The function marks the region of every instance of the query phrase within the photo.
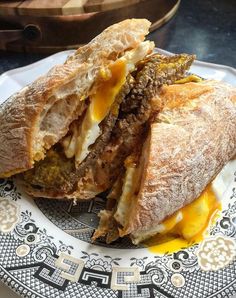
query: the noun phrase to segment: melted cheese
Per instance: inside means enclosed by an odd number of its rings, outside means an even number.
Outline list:
[[[190,204],[186,206],[170,217],[162,223],[163,229],[156,235],[150,239],[145,242],[151,252],[156,253],[161,253],[174,252],[179,250],[190,246],[201,241],[207,233],[207,227],[213,224],[217,211],[221,210],[221,204],[216,198],[213,191],[209,185],[199,198],[194,201]],[[182,218],[180,221],[176,221],[176,216],[181,213]]]
[[[114,102],[117,95],[120,91],[126,80],[126,75],[135,69],[135,64],[146,56],[152,50],[154,46],[152,42],[147,41],[141,43],[138,48],[125,52],[123,56],[110,65],[107,69],[101,69],[100,74],[101,83],[96,90],[95,94],[90,95],[90,104],[87,110],[81,125],[77,129],[76,137],[71,136],[70,142],[64,138],[64,145],[65,153],[68,158],[75,156],[76,164],[80,164],[85,159],[89,152],[89,146],[91,146],[102,133],[99,125],[105,118],[108,114],[112,105]],[[72,135],[76,135],[74,131]],[[69,143],[69,146],[65,146]]]
[[[175,84],[184,84],[190,82],[199,82],[203,81],[203,79],[196,75],[190,75],[182,79],[175,81]]]

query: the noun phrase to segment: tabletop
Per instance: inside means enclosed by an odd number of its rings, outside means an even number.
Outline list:
[[[149,39],[154,40],[157,46],[172,52],[177,53],[183,52],[196,54],[198,60],[201,60],[236,67],[236,9],[235,0],[227,0],[223,1],[213,0],[182,0],[179,10],[175,17],[166,24],[149,35]],[[40,54],[13,53],[0,51],[0,74],[11,69],[29,64],[46,57],[46,55]],[[9,290],[0,283],[0,296],[6,298],[14,298],[19,296]]]

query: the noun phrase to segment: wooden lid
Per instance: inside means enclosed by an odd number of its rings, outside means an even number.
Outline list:
[[[43,16],[64,15],[74,15],[93,12],[100,12],[120,8],[122,8],[145,1],[146,0],[28,0],[26,1],[0,1],[0,14],[17,15]]]
[[[71,48],[75,48],[90,41],[94,37],[107,27],[113,24],[129,18],[147,18],[152,22],[151,31],[157,28],[169,20],[176,12],[181,0],[102,0],[38,0],[16,1],[0,1],[0,49],[8,50],[34,52],[43,52],[50,53]]]

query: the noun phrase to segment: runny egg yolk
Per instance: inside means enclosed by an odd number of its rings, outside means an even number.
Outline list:
[[[95,143],[95,142],[102,132],[100,124],[110,112],[117,117],[120,98],[116,98],[125,82],[128,74],[135,70],[137,62],[143,59],[146,55],[152,51],[154,47],[154,43],[147,41],[141,43],[138,47],[125,52],[122,57],[104,68],[101,68],[99,74],[100,80],[100,84],[96,86],[94,94],[89,94],[90,103],[81,122],[74,130],[72,136],[68,136],[63,142],[63,145],[65,153],[68,158],[75,156],[75,163],[78,167],[82,161],[86,158],[90,151],[90,146]],[[93,87],[89,92],[93,93]],[[85,97],[84,95],[81,99],[82,101]]]
[[[206,233],[207,227],[211,225],[215,220],[217,213],[217,211],[221,210],[221,204],[215,196],[211,186],[208,186],[198,199],[197,199],[177,212],[167,219],[162,223],[163,228],[161,232],[148,240],[144,244],[148,246],[150,252],[163,254],[169,252],[169,253],[177,251],[190,246],[201,241]]]
[[[115,62],[109,67],[109,76],[101,72],[101,77],[103,80],[98,88],[97,87],[96,93],[90,96],[90,104],[88,108],[84,117],[83,121],[79,127],[75,129],[72,136],[69,141],[69,146],[64,140],[65,153],[68,158],[75,156],[76,163],[80,164],[86,157],[89,152],[89,146],[93,144],[102,132],[99,126],[103,119],[107,116],[116,97],[126,80],[127,71],[126,66],[126,62],[124,59],[120,59]]]
[[[110,78],[102,83],[98,88],[93,96],[91,96],[91,110],[94,121],[99,121],[103,120],[108,113],[110,108],[114,101],[116,96],[125,82],[126,80],[126,64],[124,60],[120,59],[118,61],[110,66],[110,70],[111,74]]]

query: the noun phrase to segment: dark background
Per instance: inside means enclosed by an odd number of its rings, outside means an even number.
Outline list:
[[[210,62],[236,67],[236,0],[182,0],[178,11],[175,17],[166,24],[149,35],[149,39],[155,40],[156,46],[167,50],[176,53],[184,52],[189,53],[196,53],[197,59]],[[31,54],[6,52],[0,51],[0,73],[11,69],[29,64],[47,56],[44,54]]]

